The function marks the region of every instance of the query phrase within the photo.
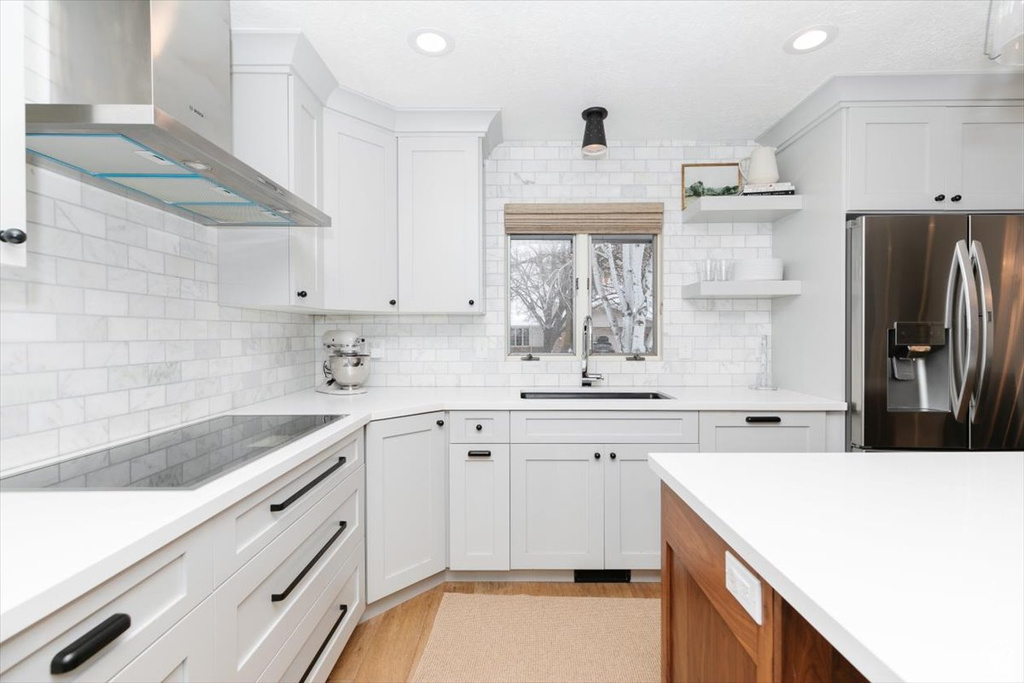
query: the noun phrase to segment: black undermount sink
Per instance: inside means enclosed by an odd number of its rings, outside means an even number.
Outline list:
[[[612,400],[643,400],[672,399],[673,397],[657,392],[596,391],[524,391],[519,394],[522,399],[533,400],[559,399]]]

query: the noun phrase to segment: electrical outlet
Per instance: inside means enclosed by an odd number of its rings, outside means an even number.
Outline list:
[[[725,551],[725,581],[727,589],[737,600],[750,615],[758,625],[762,625],[762,596],[761,583],[749,569],[730,552]]]

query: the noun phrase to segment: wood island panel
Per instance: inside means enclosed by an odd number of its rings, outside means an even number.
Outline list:
[[[773,682],[866,683],[866,679],[756,573],[750,570],[762,583],[762,622],[759,626],[725,587],[725,551],[729,551],[739,559],[743,559],[666,485],[662,484],[662,682],[667,683],[768,683]]]

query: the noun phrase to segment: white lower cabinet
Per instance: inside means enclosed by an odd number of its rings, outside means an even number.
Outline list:
[[[510,564],[512,569],[600,569],[604,567],[604,471],[599,446],[571,444],[513,444],[511,448],[511,551]]]
[[[826,413],[822,412],[700,412],[700,452],[826,452]]]
[[[445,413],[437,412],[372,422],[366,428],[367,513],[367,599],[372,602],[444,570],[447,565],[447,443]]]
[[[660,500],[660,480],[648,464],[648,454],[655,452],[693,452],[698,450],[694,444],[643,444],[610,444],[605,447],[608,459],[605,466],[604,507],[604,568],[609,569],[661,569]]]
[[[217,680],[216,654],[214,620],[214,602],[212,598],[208,598],[166,633],[137,658],[111,679],[112,683],[136,683],[140,681],[159,681],[165,683],[200,683]]]
[[[508,444],[461,444],[450,446],[449,453],[449,524],[450,552],[449,567],[454,570],[509,570],[509,522],[510,450]]]

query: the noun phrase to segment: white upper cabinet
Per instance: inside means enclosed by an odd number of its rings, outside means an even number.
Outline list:
[[[854,107],[849,110],[849,176],[847,209],[853,211],[935,211],[1022,210],[1024,202],[1024,107],[978,107],[907,106],[903,107]]]
[[[964,211],[995,210],[1024,210],[1024,107],[949,107],[947,111],[948,138],[950,142],[948,188],[951,201],[960,196],[955,202],[958,209]]]
[[[397,140],[394,133],[328,109],[324,121],[324,209],[332,218],[332,227],[324,230],[325,309],[356,312],[398,311]]]
[[[484,306],[482,286],[482,145],[480,137],[401,137],[398,143],[398,180],[399,310],[403,313],[482,313]]]

